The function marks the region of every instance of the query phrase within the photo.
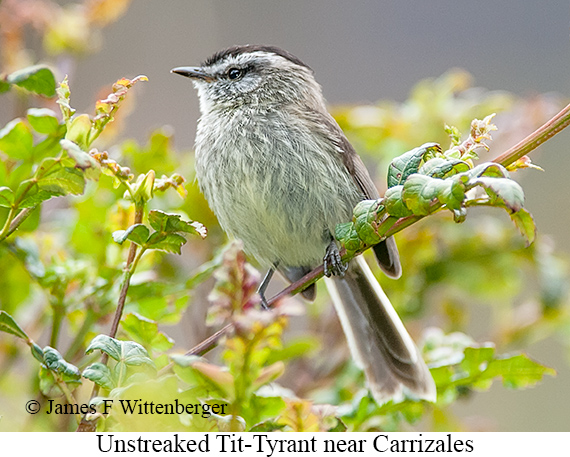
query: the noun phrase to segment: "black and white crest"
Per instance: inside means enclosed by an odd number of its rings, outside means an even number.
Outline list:
[[[297,65],[302,66],[312,71],[311,68],[294,55],[276,46],[260,45],[240,45],[238,46],[233,46],[217,52],[202,63],[202,67],[209,67],[219,62],[228,57],[236,57],[243,54],[248,53],[260,52],[271,53],[282,57]]]

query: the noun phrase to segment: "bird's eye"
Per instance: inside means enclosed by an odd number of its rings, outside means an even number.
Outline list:
[[[242,69],[236,68],[231,68],[227,71],[227,75],[230,80],[235,80],[240,78],[243,76],[244,72]]]

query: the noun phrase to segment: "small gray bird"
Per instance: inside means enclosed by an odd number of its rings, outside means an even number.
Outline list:
[[[278,47],[246,45],[232,47],[214,54],[199,67],[178,67],[171,72],[191,78],[199,96],[201,117],[198,123],[196,141],[196,173],[200,187],[224,230],[230,235],[243,241],[245,250],[270,269],[259,289],[265,304],[263,293],[275,269],[294,282],[323,262],[329,290],[353,355],[365,372],[370,390],[378,403],[401,399],[404,394],[434,402],[436,397],[435,384],[418,350],[362,256],[356,258],[347,266],[342,263],[334,236],[336,224],[351,220],[353,207],[362,199],[378,199],[379,195],[363,163],[325,106],[325,101],[311,69],[296,57]],[[391,277],[399,277],[402,272],[394,239],[390,238],[374,247],[374,251],[382,269]],[[315,299],[314,285],[302,292],[307,299]]]

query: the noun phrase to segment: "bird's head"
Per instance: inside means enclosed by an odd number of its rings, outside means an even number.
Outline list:
[[[217,109],[234,109],[240,106],[285,105],[293,103],[309,108],[324,109],[324,102],[320,87],[314,78],[313,71],[298,58],[280,48],[269,46],[246,45],[232,47],[218,52],[206,60],[198,67],[176,67],[170,72],[191,78],[198,92],[202,114]]]

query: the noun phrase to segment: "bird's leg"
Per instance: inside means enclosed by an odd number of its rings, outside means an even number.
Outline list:
[[[257,293],[259,294],[261,301],[261,307],[265,310],[269,310],[269,306],[265,297],[265,292],[275,271],[276,264],[268,270],[258,288]]]
[[[325,276],[329,277],[332,275],[338,276],[342,278],[348,268],[348,264],[344,263],[340,255],[338,247],[334,239],[332,239],[326,250],[324,258],[324,272]]]

